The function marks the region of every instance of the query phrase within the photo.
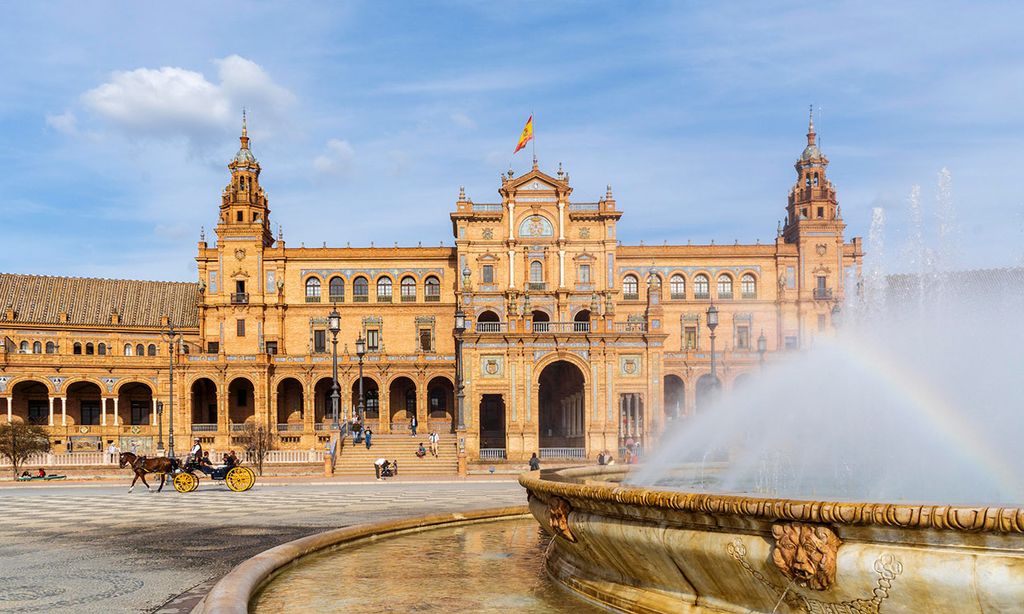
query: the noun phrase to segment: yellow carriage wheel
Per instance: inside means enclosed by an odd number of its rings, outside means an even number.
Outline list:
[[[253,475],[243,467],[234,467],[225,475],[225,482],[229,489],[235,492],[242,492],[251,487],[254,481]]]
[[[181,493],[186,493],[194,491],[198,486],[198,479],[193,474],[184,472],[174,476],[173,483],[175,490]]]
[[[239,467],[242,469],[248,474],[250,480],[249,484],[246,488],[246,490],[250,489],[256,482],[256,476],[252,469],[248,467]]]

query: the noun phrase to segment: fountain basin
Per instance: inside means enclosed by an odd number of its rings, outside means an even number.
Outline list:
[[[1024,512],[1021,508],[794,500],[742,495],[694,493],[632,487],[621,483],[628,470],[614,466],[534,471],[519,478],[529,495],[529,509],[543,528],[555,536],[545,561],[552,578],[589,599],[618,610],[633,612],[830,612],[841,614],[859,612],[933,612],[968,613],[1024,611]]]

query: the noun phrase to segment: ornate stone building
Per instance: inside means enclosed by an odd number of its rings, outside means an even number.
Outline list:
[[[627,246],[616,239],[621,213],[610,187],[598,202],[575,202],[568,173],[546,174],[535,163],[529,173],[502,175],[496,203],[475,203],[461,190],[451,217],[456,246],[432,248],[293,248],[271,232],[269,204],[244,126],[238,153],[230,163],[231,181],[222,191],[215,243],[198,242],[198,284],[0,275],[0,419],[48,424],[58,449],[95,450],[109,441],[146,450],[157,444],[157,403],[163,405],[162,430],[166,439],[173,381],[174,428],[179,448],[193,435],[223,449],[247,422],[263,423],[278,431],[282,447],[308,449],[329,439],[332,339],[326,316],[335,307],[342,314],[338,346],[342,420],[358,407],[359,365],[354,342],[361,335],[367,346],[363,364],[365,419],[379,433],[405,429],[413,413],[424,429],[458,434],[470,458],[523,459],[539,449],[548,457],[580,458],[619,448],[626,440],[651,441],[670,422],[699,412],[713,389],[708,307],[718,308],[714,363],[720,387],[729,390],[758,368],[760,338],[768,354],[797,348],[830,331],[848,280],[860,274],[861,240],[846,241],[835,189],[826,176],[827,158],[817,149],[812,121],[777,238],[767,244]],[[464,408],[461,426],[457,410],[454,317],[460,305],[469,317],[464,342]],[[179,335],[169,342],[170,324]]]

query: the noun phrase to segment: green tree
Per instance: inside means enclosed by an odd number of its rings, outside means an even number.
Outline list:
[[[50,448],[50,441],[48,433],[44,427],[32,424],[16,423],[0,424],[0,456],[9,460],[13,467],[13,473],[16,478],[20,469],[31,456],[48,452]]]

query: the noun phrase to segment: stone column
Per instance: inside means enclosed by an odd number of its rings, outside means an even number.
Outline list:
[[[101,426],[107,426],[107,399],[101,397]]]
[[[7,420],[8,424],[11,424],[13,419],[12,415],[12,411],[13,397],[5,397],[7,414]]]
[[[48,397],[49,407],[49,413],[48,426],[54,426],[54,406],[53,408],[54,397]]]
[[[157,401],[154,397],[152,400],[151,421],[151,426],[157,426]]]
[[[66,416],[67,402],[67,397],[61,397],[61,426],[66,426],[66,422],[67,414]]]
[[[119,422],[119,409],[118,407],[119,403],[119,398],[114,396],[113,400],[114,406],[113,413],[113,417],[114,427],[118,426]]]

